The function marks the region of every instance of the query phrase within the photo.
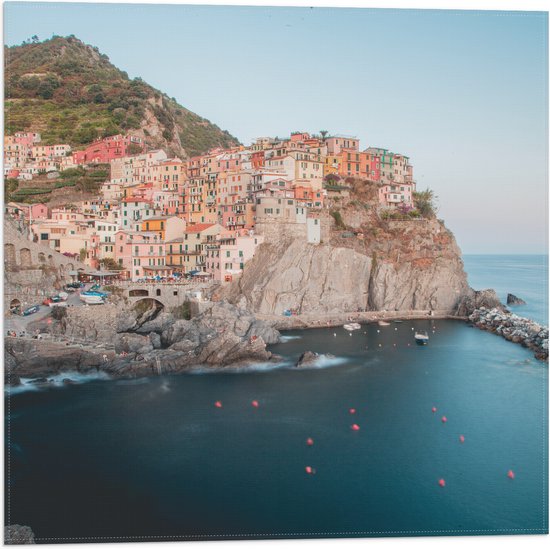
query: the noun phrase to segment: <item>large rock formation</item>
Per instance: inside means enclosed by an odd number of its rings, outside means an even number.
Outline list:
[[[513,294],[508,293],[507,298],[507,302],[506,300],[507,305],[525,305],[526,303],[524,300],[518,297]]]
[[[16,385],[21,378],[40,378],[71,371],[83,373],[102,372],[118,377],[131,377],[183,371],[199,365],[213,368],[273,360],[272,354],[265,347],[279,340],[278,332],[246,310],[225,302],[218,302],[197,317],[189,320],[179,319],[172,313],[163,312],[152,303],[149,307],[145,304],[131,309],[118,309],[114,306],[82,307],[75,313],[71,311],[55,324],[42,329],[52,336],[41,340],[6,337],[5,342],[5,378],[7,384]]]
[[[356,231],[345,239],[333,228],[329,241],[317,245],[309,244],[303,239],[290,238],[272,239],[261,245],[253,259],[247,264],[241,279],[221,292],[230,300],[263,315],[279,316],[287,309],[294,309],[299,314],[329,313],[333,311],[381,310],[396,311],[432,310],[445,314],[454,314],[463,299],[474,294],[469,287],[458,247],[451,233],[438,220],[412,221],[380,223],[375,232],[363,226],[362,232]]]

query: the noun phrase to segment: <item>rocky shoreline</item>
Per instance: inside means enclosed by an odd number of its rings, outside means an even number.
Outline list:
[[[22,378],[31,378],[48,382],[48,378],[70,372],[87,375],[102,373],[114,378],[131,378],[189,371],[197,367],[216,369],[242,367],[256,363],[275,362],[279,359],[266,349],[267,345],[279,341],[279,332],[246,310],[221,301],[189,321],[173,314],[152,309],[137,310],[103,309],[106,318],[98,318],[99,310],[91,309],[78,311],[78,317],[68,317],[58,322],[51,333],[43,332],[40,339],[25,337],[5,337],[5,385],[17,386]],[[96,317],[94,323],[88,314]]]
[[[511,313],[501,304],[492,290],[473,293],[460,303],[454,315],[444,311],[369,311],[308,315],[279,316],[254,314],[247,310],[224,301],[213,303],[204,311],[193,319],[179,318],[177,314],[149,308],[143,310],[123,309],[115,305],[102,307],[104,317],[98,316],[98,309],[75,309],[39,339],[12,337],[5,337],[5,384],[16,387],[22,378],[50,384],[52,375],[67,383],[72,383],[70,373],[89,375],[104,375],[114,378],[134,378],[193,371],[198,368],[215,370],[244,368],[260,363],[278,363],[281,359],[267,350],[267,346],[280,340],[279,330],[319,328],[329,326],[340,326],[348,322],[370,323],[385,320],[449,319],[471,322],[476,327],[500,335],[508,340],[533,350],[537,359],[548,361],[548,329],[534,322]]]
[[[548,329],[529,319],[517,316],[516,314],[497,308],[489,308],[482,307],[473,311],[468,318],[472,325],[480,329],[494,333],[503,337],[507,340],[521,345],[532,350],[536,358],[544,361],[548,361],[548,339],[549,333]]]

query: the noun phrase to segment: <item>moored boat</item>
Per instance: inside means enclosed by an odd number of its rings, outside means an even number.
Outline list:
[[[381,321],[378,321],[378,325],[381,326],[389,326],[390,324],[391,323],[383,320],[379,320]]]
[[[359,323],[349,323],[343,325],[344,329],[345,329],[349,331],[359,330],[361,327]]]
[[[102,303],[107,295],[107,294],[102,292],[92,291],[85,291],[80,294],[80,299],[86,303],[90,303],[89,299],[95,303],[96,303],[100,302],[95,298],[100,298]]]
[[[419,332],[415,332],[415,340],[418,345],[427,345],[429,340],[429,337],[426,331],[420,331]]]
[[[85,294],[86,295],[81,295],[81,300],[85,303],[89,305],[100,304],[104,304],[104,299],[103,297],[99,295],[95,295]]]

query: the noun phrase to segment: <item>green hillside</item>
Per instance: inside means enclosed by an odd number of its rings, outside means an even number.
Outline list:
[[[107,56],[74,37],[54,37],[42,42],[25,43],[19,46],[5,47],[5,134],[26,130],[39,131],[45,144],[68,143],[76,149],[98,138],[130,131],[143,137],[150,146],[163,148],[180,156],[201,154],[216,146],[226,147],[238,144],[238,140],[209,121],[186,109],[139,78],[129,79],[128,75],[111,64]]]

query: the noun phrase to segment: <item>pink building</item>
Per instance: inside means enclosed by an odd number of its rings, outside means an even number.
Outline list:
[[[49,215],[48,207],[44,204],[30,204],[11,202],[6,205],[7,213],[15,217],[23,217],[25,220],[48,219]]]
[[[322,208],[324,201],[325,190],[313,190],[308,186],[304,186],[298,185],[294,187],[294,196],[296,200],[296,204],[302,206],[312,208]]]
[[[117,135],[115,136],[110,136],[94,142],[82,151],[77,151],[73,153],[73,159],[76,164],[98,163],[108,163],[112,160],[130,155],[129,150],[130,145],[134,145],[143,149],[143,144],[141,138],[129,135]]]
[[[236,277],[241,275],[245,266],[246,262],[252,258],[258,245],[263,242],[263,236],[255,235],[248,235],[240,236],[237,231],[237,234],[225,233],[218,239],[215,246],[208,247],[206,254],[206,271],[212,274],[212,279],[221,282],[230,282]]]
[[[397,207],[402,204],[412,208],[413,206],[413,193],[415,189],[415,184],[403,183],[399,184],[395,184],[386,184],[380,187],[379,192],[379,202],[381,206],[388,207]]]
[[[115,260],[128,272],[130,280],[135,281],[145,276],[144,267],[155,268],[165,266],[165,250],[164,241],[160,239],[159,234],[152,232],[138,232],[121,230],[117,232],[115,236],[115,245],[114,254]]]
[[[353,137],[337,135],[326,138],[325,143],[327,147],[327,154],[331,156],[335,156],[339,155],[342,149],[348,149],[352,151],[359,151],[359,139]]]

